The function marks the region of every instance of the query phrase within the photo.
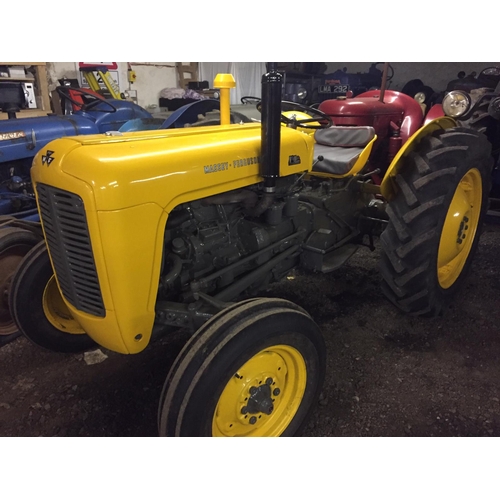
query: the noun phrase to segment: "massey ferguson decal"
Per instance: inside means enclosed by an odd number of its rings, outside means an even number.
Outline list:
[[[54,152],[55,151],[47,150],[45,155],[42,156],[42,165],[48,164],[46,165],[49,166],[54,159],[52,156],[52,155]]]

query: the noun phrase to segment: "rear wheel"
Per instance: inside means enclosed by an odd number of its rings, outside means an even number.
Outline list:
[[[11,312],[21,332],[34,343],[43,348],[56,352],[80,352],[91,348],[96,345],[72,316],[62,298],[53,273],[45,242],[41,241],[25,256],[12,280],[11,291],[9,298]]]
[[[486,209],[491,179],[491,147],[485,136],[475,131],[461,128],[454,128],[435,132],[424,138],[416,149],[406,157],[404,166],[396,177],[398,192],[388,205],[389,224],[381,237],[382,249],[381,271],[384,279],[383,288],[386,295],[393,303],[405,312],[417,315],[432,316],[439,315],[450,302],[464,280],[478,245],[483,217]]]
[[[195,333],[179,355],[167,377],[159,407],[159,433],[163,436],[212,436],[217,437],[290,436],[299,433],[318,398],[325,372],[325,348],[322,336],[317,326],[307,313],[293,303],[278,299],[252,299],[232,306],[215,316]]]
[[[12,278],[23,258],[29,251],[40,239],[37,235],[30,231],[13,227],[0,228],[0,345],[4,345],[18,337],[20,333],[18,328],[11,314],[9,307],[9,297]]]

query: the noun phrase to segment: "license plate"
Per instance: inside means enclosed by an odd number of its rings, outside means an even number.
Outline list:
[[[340,85],[323,85],[319,86],[318,92],[321,93],[325,93],[346,94],[349,90],[349,85],[344,85],[338,84]]]

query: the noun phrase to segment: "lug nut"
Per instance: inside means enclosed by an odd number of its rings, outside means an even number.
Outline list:
[[[274,397],[275,396],[278,396],[280,394],[280,390],[279,388],[275,388],[273,392]]]
[[[243,406],[245,407],[242,407],[241,412],[242,414],[246,414],[248,413],[248,409],[247,406]]]
[[[257,390],[257,388],[253,386],[249,389],[249,391],[252,396],[256,394]]]
[[[267,385],[271,385],[273,381],[273,379],[269,377],[269,378],[266,379],[266,383]]]
[[[256,423],[257,419],[254,415],[253,418],[252,416],[249,420],[249,423],[252,424],[252,425]]]

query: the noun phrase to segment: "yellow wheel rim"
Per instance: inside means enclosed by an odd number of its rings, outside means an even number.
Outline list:
[[[474,241],[478,225],[482,201],[482,188],[481,173],[475,168],[471,168],[462,178],[457,187],[446,216],[440,240],[437,263],[438,280],[441,287],[446,289],[452,286],[460,275],[470,252]]]
[[[48,321],[56,328],[61,331],[71,334],[84,334],[86,333],[72,316],[69,310],[63,300],[58,287],[54,276],[52,276],[44,289],[42,301],[44,314]]]
[[[226,385],[220,397],[213,417],[212,430],[212,435],[217,437],[228,436],[280,436],[286,429],[294,417],[301,403],[305,390],[307,378],[306,365],[304,359],[297,349],[287,345],[276,345],[261,351],[246,362],[234,375]]]

